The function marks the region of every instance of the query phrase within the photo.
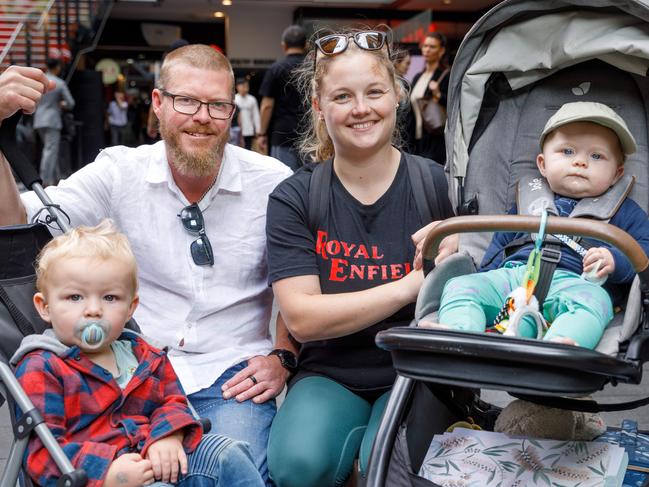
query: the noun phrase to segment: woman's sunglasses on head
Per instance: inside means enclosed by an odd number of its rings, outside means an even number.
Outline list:
[[[377,31],[363,31],[352,34],[334,34],[325,36],[318,39],[314,42],[316,46],[324,55],[331,56],[339,54],[345,51],[349,45],[349,39],[353,39],[354,43],[361,49],[371,51],[380,50],[386,45],[387,35],[385,32]]]

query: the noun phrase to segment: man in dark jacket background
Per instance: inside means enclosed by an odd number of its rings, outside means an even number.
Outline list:
[[[299,138],[298,125],[304,113],[304,104],[296,85],[292,77],[292,71],[303,62],[305,56],[306,36],[305,30],[300,25],[291,25],[283,31],[281,44],[286,57],[274,63],[266,73],[260,89],[262,97],[260,110],[261,120],[260,131],[257,135],[257,143],[262,150],[267,149],[270,141],[270,155],[281,161],[295,171],[302,165],[295,142]]]

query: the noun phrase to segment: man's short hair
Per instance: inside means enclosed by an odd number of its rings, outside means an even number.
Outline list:
[[[282,35],[282,41],[287,48],[305,48],[307,39],[305,29],[299,25],[291,25],[285,29]]]
[[[217,71],[223,71],[228,74],[231,81],[231,89],[234,90],[234,74],[230,63],[226,57],[211,46],[200,44],[189,44],[178,48],[166,55],[162,64],[157,85],[157,89],[165,89],[170,81],[171,71],[174,66],[183,65],[203,69]]]
[[[44,292],[44,288],[51,273],[51,266],[56,262],[63,259],[74,257],[104,259],[116,259],[121,260],[129,266],[129,276],[134,296],[138,287],[136,259],[126,236],[118,231],[110,219],[105,219],[94,227],[82,226],[76,227],[65,233],[56,237],[46,244],[39,254],[36,264],[36,287],[40,292]]]

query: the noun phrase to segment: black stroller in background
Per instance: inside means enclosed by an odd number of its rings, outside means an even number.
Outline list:
[[[547,232],[590,237],[611,243],[628,256],[637,273],[623,311],[615,316],[596,350],[512,337],[416,328],[418,319],[436,310],[444,283],[453,276],[475,272],[475,262],[480,262],[494,231],[539,231],[539,217],[503,216],[515,203],[518,180],[536,173],[535,157],[539,151],[538,140],[547,119],[564,103],[575,101],[597,101],[609,105],[625,119],[637,141],[638,151],[627,159],[624,170],[636,179],[629,195],[646,211],[649,206],[649,155],[647,143],[649,128],[649,2],[642,0],[505,0],[477,22],[462,42],[451,72],[446,133],[449,186],[459,216],[443,222],[427,236],[424,252],[427,276],[419,296],[413,326],[389,329],[378,334],[377,345],[391,352],[398,376],[375,439],[364,486],[434,486],[417,475],[433,435],[444,431],[453,422],[470,416],[489,429],[499,410],[484,403],[472,392],[481,388],[497,390],[551,406],[592,412],[631,409],[649,403],[649,398],[623,404],[604,404],[572,398],[591,394],[609,384],[641,382],[643,364],[649,357],[649,260],[635,240],[617,228],[601,222],[576,218],[549,217]],[[460,232],[460,252],[432,270],[432,263],[442,237]]]

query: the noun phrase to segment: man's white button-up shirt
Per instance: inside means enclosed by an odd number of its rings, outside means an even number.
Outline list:
[[[189,246],[198,237],[185,231],[178,215],[182,208],[190,204],[174,182],[167,161],[164,142],[159,143],[132,148],[120,146],[103,150],[95,160],[55,187],[46,188],[47,193],[71,218],[72,225],[94,225],[104,218],[111,218],[120,230],[128,236],[138,263],[140,305],[134,315],[144,334],[153,339],[153,344],[170,347],[169,355],[187,395],[210,386],[228,368],[255,355],[268,353],[272,349],[269,327],[273,294],[267,283],[265,223],[268,196],[278,183],[291,174],[290,168],[275,159],[227,144],[216,183],[199,203],[205,222],[205,230],[214,250],[214,266],[197,266],[192,259]],[[43,206],[36,195],[31,192],[21,195],[29,218]]]

